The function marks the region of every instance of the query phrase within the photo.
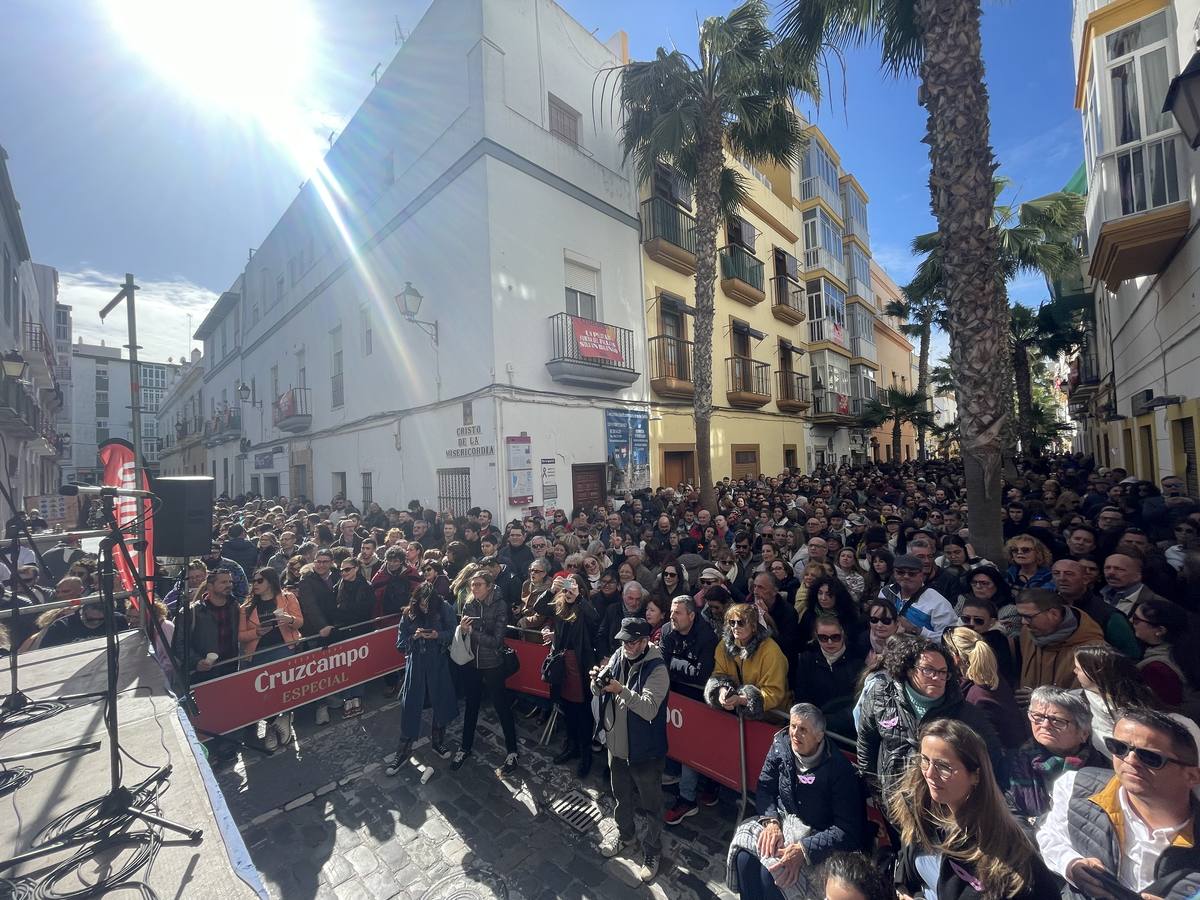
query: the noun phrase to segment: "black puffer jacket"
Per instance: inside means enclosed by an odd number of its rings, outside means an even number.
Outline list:
[[[923,717],[919,717],[909,700],[902,684],[886,677],[869,681],[864,689],[861,704],[862,716],[857,735],[857,769],[885,798],[905,773],[911,757],[918,749],[918,735],[923,724],[938,719],[957,719],[974,729],[987,746],[997,780],[1003,791],[1008,787],[1007,767],[998,736],[984,715],[975,707],[965,701],[955,680],[947,685],[942,701]]]
[[[476,658],[468,665],[481,669],[491,669],[501,664],[500,652],[504,646],[509,615],[508,603],[502,594],[494,587],[484,603],[472,597],[468,598],[463,607],[463,615],[479,619],[472,625],[470,633],[470,643]]]
[[[372,628],[372,624],[363,624],[372,619],[375,603],[375,593],[369,582],[361,573],[355,579],[339,581],[336,597],[337,610],[335,623],[338,627],[337,638],[342,640],[369,632]]]

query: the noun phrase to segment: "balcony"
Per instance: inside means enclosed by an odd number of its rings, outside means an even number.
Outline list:
[[[663,197],[652,197],[641,203],[641,240],[646,254],[653,260],[683,274],[692,275],[696,270],[696,224],[694,218]]]
[[[843,212],[841,193],[838,187],[832,186],[822,178],[814,176],[800,181],[800,199],[802,204],[814,200],[822,200],[827,205],[829,210],[840,220]]]
[[[855,362],[864,361],[874,366],[878,366],[878,361],[877,348],[874,342],[863,336],[852,336],[850,339],[850,350]]]
[[[564,312],[549,317],[553,357],[545,364],[551,377],[560,382],[607,389],[627,387],[635,382],[640,375],[634,367],[633,334],[631,330],[584,318],[572,316]]]
[[[846,348],[846,335],[844,326],[830,319],[818,319],[809,321],[809,343],[813,344],[821,342],[827,342]]]
[[[53,374],[56,380],[61,383],[71,383],[71,369],[69,365],[55,365],[54,367]]]
[[[805,288],[785,276],[777,276],[771,279],[772,312],[776,319],[795,325],[802,323],[806,319],[805,306]]]
[[[846,238],[853,236],[858,238],[865,245],[870,246],[869,234],[866,222],[858,219],[847,212],[844,212],[844,228],[843,233]]]
[[[840,260],[824,247],[819,246],[806,248],[804,256],[805,273],[814,272],[823,269],[841,283],[845,284],[847,279],[844,262]]]
[[[1093,169],[1087,208],[1087,233],[1091,240],[1089,274],[1115,291],[1123,280],[1160,273],[1190,226],[1190,202],[1187,185],[1189,150],[1180,134],[1137,143],[1099,157]]]
[[[721,250],[720,258],[721,280],[721,287],[725,294],[731,298],[750,306],[756,305],[765,299],[764,284],[764,264],[742,246],[731,244]]]
[[[42,414],[37,402],[28,394],[19,382],[5,376],[0,376],[0,431],[11,436],[28,440],[37,437],[41,430]]]
[[[660,396],[683,399],[693,399],[694,389],[692,369],[693,357],[693,342],[666,335],[650,338],[648,342],[651,389]]]
[[[736,356],[726,358],[726,371],[728,380],[727,399],[731,406],[746,408],[760,408],[770,402],[770,364],[763,362],[759,362],[747,357]]]
[[[49,379],[55,366],[55,360],[52,340],[38,322],[27,322],[24,329],[25,358],[35,376],[45,379]]]
[[[1089,330],[1076,357],[1071,360],[1067,385],[1067,394],[1070,401],[1086,401],[1097,393],[1101,381],[1098,360],[1094,344],[1095,338],[1095,331]]]
[[[850,398],[848,394],[820,389],[813,391],[813,400],[812,419],[815,424],[849,425],[855,421],[851,411]]]
[[[209,420],[205,424],[204,432],[208,446],[216,446],[238,438],[241,434],[241,414],[239,409],[225,409],[219,411]]]
[[[778,393],[776,399],[776,406],[783,412],[804,412],[811,406],[812,398],[808,383],[809,377],[796,372],[781,369],[776,372]]]
[[[848,281],[848,296],[860,298],[870,306],[874,307],[873,292],[869,282],[851,274]]]
[[[310,390],[306,388],[292,388],[283,392],[272,405],[272,420],[275,427],[280,430],[291,433],[298,433],[306,431],[311,427]]]

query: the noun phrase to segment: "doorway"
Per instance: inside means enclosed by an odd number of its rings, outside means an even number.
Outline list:
[[[731,475],[734,480],[745,478],[756,478],[760,472],[759,445],[744,445],[736,444],[731,446],[732,468]]]
[[[572,465],[572,485],[573,503],[576,508],[589,508],[602,505],[606,497],[606,468],[604,463]]]
[[[278,475],[266,475],[263,479],[264,486],[263,495],[268,498],[274,498],[281,495],[280,486],[280,480]]]
[[[682,483],[695,484],[695,451],[665,451],[663,455],[663,486],[675,488]]]

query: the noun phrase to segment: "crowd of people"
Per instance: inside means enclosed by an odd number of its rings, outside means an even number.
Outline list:
[[[919,898],[1190,898],[1200,892],[1200,854],[1194,836],[1200,780],[1200,657],[1194,637],[1200,605],[1200,504],[1173,475],[1156,484],[1072,456],[1024,461],[1005,489],[1003,558],[983,559],[973,544],[961,469],[944,462],[829,470],[721,482],[716,509],[705,509],[690,486],[629,494],[604,507],[528,515],[498,525],[488,510],[354,508],[344,497],[320,506],[303,499],[221,498],[210,553],[191,562],[155,611],[165,625],[190,610],[187,669],[197,681],[396,622],[405,668],[382,679],[382,694],[400,699],[399,744],[387,774],[400,773],[431,709],[431,747],[455,771],[470,762],[483,699],[499,723],[506,748],[498,773],[509,775],[521,764],[515,717],[561,717],[563,744],[555,760],[585,778],[597,767],[608,771],[618,828],[599,850],[607,858],[638,851],[644,881],[658,873],[662,832],[718,804],[719,784],[669,758],[665,699],[671,690],[738,716],[779,721],[782,726],[757,780],[756,812],[737,826],[727,860],[728,882],[742,897]],[[549,707],[507,690],[513,636],[545,644]],[[19,637],[27,645],[88,635],[87,605]],[[361,714],[367,693],[361,685],[312,704],[316,724]],[[292,712],[258,724],[251,738],[270,752],[292,740]],[[57,584],[57,590],[91,590],[85,559]],[[237,752],[236,743],[213,741],[215,763]],[[462,714],[462,739],[451,748],[445,729]]]

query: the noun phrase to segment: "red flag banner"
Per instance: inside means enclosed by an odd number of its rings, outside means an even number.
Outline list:
[[[599,322],[572,316],[572,327],[576,345],[580,356],[586,359],[599,359],[620,362],[624,359],[614,327]]]
[[[128,441],[113,438],[100,445],[98,452],[103,470],[102,485],[126,489],[151,490],[143,463],[140,484],[138,481],[133,447]],[[139,517],[143,517],[143,529],[147,547],[145,554],[146,571],[141,573],[146,583],[147,590],[152,591],[154,574],[152,501],[128,497],[119,497],[114,500],[114,514],[118,526],[125,528]],[[114,561],[117,575],[124,590],[135,591],[135,579],[123,557],[118,553]],[[129,549],[136,565],[139,557],[137,551]],[[137,602],[134,597],[130,600],[136,608]]]

